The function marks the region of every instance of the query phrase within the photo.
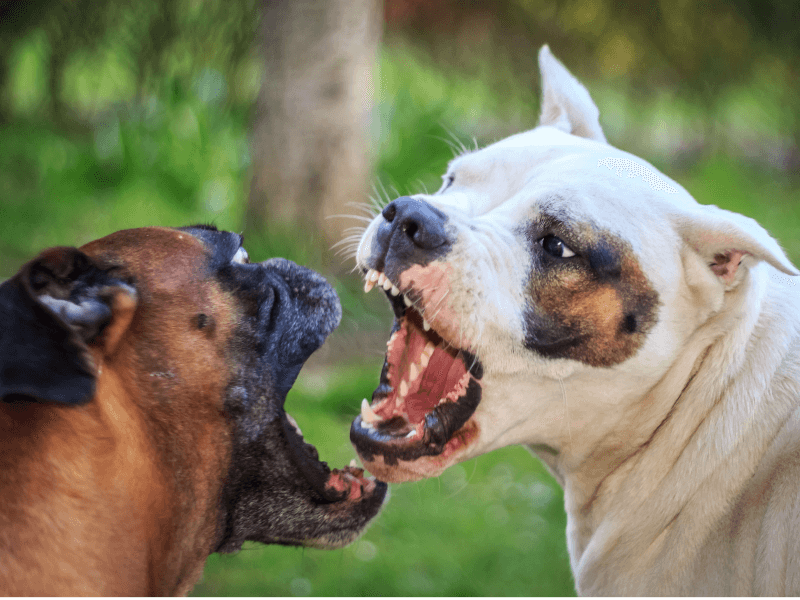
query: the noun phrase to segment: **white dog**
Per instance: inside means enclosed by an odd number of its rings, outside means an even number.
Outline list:
[[[540,126],[452,160],[439,192],[395,199],[366,227],[356,256],[368,290],[377,285],[385,288],[396,317],[379,386],[352,426],[351,437],[367,469],[383,480],[398,482],[436,476],[450,465],[510,444],[526,444],[549,468],[565,489],[568,545],[578,592],[591,595],[800,594],[800,293],[792,276],[799,275],[774,239],[753,220],[719,208],[700,205],[678,184],[641,159],[607,144],[589,93],[544,47],[538,56],[544,84]]]

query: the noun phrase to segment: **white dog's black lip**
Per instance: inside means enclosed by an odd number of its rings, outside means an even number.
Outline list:
[[[473,380],[469,384],[465,394],[457,402],[438,406],[425,416],[423,439],[407,441],[403,433],[396,432],[406,424],[398,419],[391,419],[379,425],[376,429],[363,427],[362,416],[356,417],[351,426],[350,439],[363,459],[371,461],[376,454],[381,455],[388,466],[396,465],[398,460],[410,461],[426,456],[437,456],[443,452],[446,445],[470,418],[479,404],[482,390],[480,384]]]

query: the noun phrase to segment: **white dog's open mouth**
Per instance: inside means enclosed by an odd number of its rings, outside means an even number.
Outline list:
[[[377,453],[386,465],[396,464],[398,459],[409,461],[424,456],[437,456],[445,453],[449,454],[465,444],[467,432],[461,431],[480,403],[482,367],[476,356],[453,345],[433,329],[414,306],[416,296],[412,290],[404,293],[389,283],[385,288],[396,318],[389,341],[379,384],[372,396],[372,403],[363,400],[360,414],[352,424],[350,438],[363,459],[370,462]],[[367,289],[371,288],[369,272]]]

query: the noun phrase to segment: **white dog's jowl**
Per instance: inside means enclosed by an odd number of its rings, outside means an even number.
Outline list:
[[[754,220],[716,207],[700,205],[679,185],[644,160],[608,145],[599,123],[599,112],[586,90],[544,46],[539,56],[543,85],[540,126],[452,160],[440,191],[395,199],[366,227],[356,256],[366,289],[383,288],[396,317],[378,387],[351,428],[351,438],[367,469],[385,481],[400,482],[435,476],[451,465],[510,444],[525,444],[545,463],[565,489],[568,548],[579,593],[594,595],[799,594],[800,584],[800,296],[793,277],[799,274],[773,238]]]

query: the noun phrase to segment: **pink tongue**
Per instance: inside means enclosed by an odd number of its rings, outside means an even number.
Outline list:
[[[411,423],[415,424],[424,420],[425,415],[438,405],[439,401],[455,388],[467,370],[460,359],[455,359],[447,352],[437,348],[432,356],[428,365],[420,376],[421,380],[417,389],[406,398],[406,407],[408,416]]]

